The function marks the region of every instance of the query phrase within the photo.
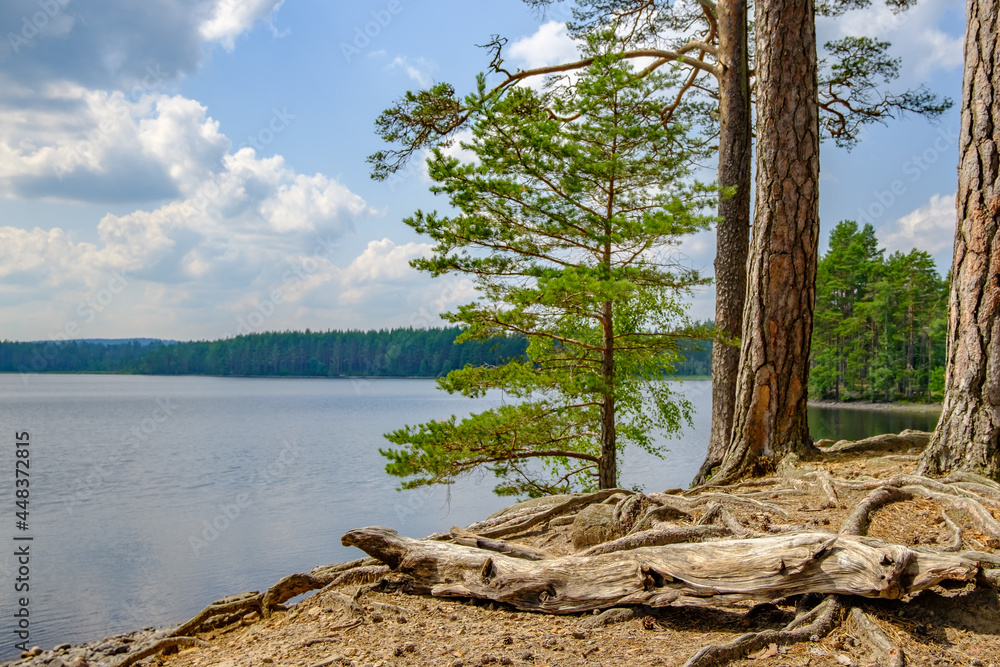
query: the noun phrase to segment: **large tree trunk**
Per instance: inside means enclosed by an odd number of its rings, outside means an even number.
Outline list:
[[[747,7],[745,1],[723,0],[718,3],[719,59],[722,69],[719,79],[720,134],[719,139],[719,183],[725,188],[736,188],[732,195],[721,194],[718,206],[717,247],[714,265],[716,290],[715,328],[730,340],[737,341],[741,337],[742,321],[746,290],[746,269],[750,224],[751,159],[752,149],[747,38]],[[740,351],[737,346],[717,340],[713,346],[712,363],[712,426],[706,458],[694,481],[702,484],[708,472],[721,462],[731,437]]]
[[[792,452],[803,454],[815,451],[808,431],[807,396],[810,345],[813,323],[818,247],[818,205],[819,139],[814,4],[812,0],[758,0],[755,6],[757,106],[757,154],[756,201],[748,268],[748,283],[732,436],[721,466],[712,481],[728,482],[743,476],[768,474],[780,458]]]
[[[955,470],[970,470],[1000,480],[1000,294],[1000,181],[998,150],[1000,146],[1000,70],[994,66],[998,45],[1000,1],[996,0],[968,0],[957,199],[957,221],[951,281],[945,401],[941,420],[919,466],[922,473],[940,473]]]

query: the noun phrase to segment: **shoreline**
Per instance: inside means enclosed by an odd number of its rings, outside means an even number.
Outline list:
[[[904,403],[900,402],[882,403],[856,401],[848,402],[843,402],[828,400],[810,400],[807,406],[817,408],[844,409],[889,412],[893,411],[900,412],[936,412],[940,413],[943,407],[943,403]]]

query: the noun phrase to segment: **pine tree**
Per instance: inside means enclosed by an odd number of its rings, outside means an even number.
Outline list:
[[[692,287],[706,282],[676,261],[670,248],[685,235],[707,227],[711,219],[698,213],[713,194],[712,189],[687,182],[690,161],[683,126],[661,123],[663,73],[636,74],[612,49],[612,41],[591,39],[592,64],[575,79],[541,93],[526,87],[513,88],[501,96],[487,97],[483,88],[467,102],[474,107],[473,139],[461,146],[475,154],[475,162],[461,162],[437,149],[428,164],[435,192],[447,195],[458,214],[446,217],[418,212],[405,222],[436,242],[433,257],[414,260],[413,265],[436,276],[452,271],[473,277],[483,297],[447,316],[468,327],[464,339],[490,338],[517,333],[529,340],[527,359],[492,368],[466,368],[452,372],[439,383],[446,390],[476,397],[498,387],[516,400],[468,418],[428,423],[391,432],[386,438],[401,448],[383,450],[391,474],[407,478],[403,487],[446,481],[482,465],[504,480],[496,492],[538,494],[577,488],[613,488],[617,483],[617,452],[628,441],[657,453],[655,431],[676,432],[691,408],[659,380],[677,359],[676,343],[687,322],[681,297]]]

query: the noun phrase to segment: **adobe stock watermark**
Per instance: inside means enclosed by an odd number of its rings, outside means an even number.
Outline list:
[[[303,282],[320,270],[321,261],[329,259],[335,247],[332,237],[318,239],[311,255],[304,257],[299,261],[287,263],[287,267],[282,276],[282,286],[272,289],[265,298],[258,300],[254,307],[246,314],[237,318],[237,324],[236,335],[246,335],[260,331],[268,319],[272,317],[279,306],[285,304],[285,289]]]
[[[216,505],[217,512],[209,519],[203,520],[199,530],[189,536],[189,544],[195,557],[213,543],[239,519],[254,502],[254,497],[266,492],[285,478],[299,456],[300,452],[296,441],[285,439],[281,450],[271,463],[255,471],[250,478],[252,485],[250,491],[238,494],[229,501]]]
[[[7,37],[13,53],[18,54],[21,48],[27,45],[69,4],[70,0],[38,0],[39,11],[29,15],[22,16],[21,30],[17,33],[8,32]]]
[[[450,303],[455,303],[460,295],[466,292],[470,281],[466,279],[450,276],[445,282],[438,297],[427,306],[422,307],[410,317],[410,326],[417,328],[428,328],[441,324],[441,315],[447,312]]]
[[[422,173],[423,159],[410,158],[403,168],[392,173],[386,178],[385,182],[388,187],[390,192],[395,192],[396,188],[413,177]]]
[[[125,270],[112,270],[111,277],[103,287],[88,295],[78,303],[75,312],[79,319],[69,319],[60,330],[50,334],[48,341],[33,348],[29,365],[19,364],[17,369],[21,376],[23,384],[27,384],[29,374],[43,372],[58,355],[59,343],[77,338],[82,334],[84,326],[96,320],[99,314],[103,313],[130,284],[130,280]]]
[[[127,455],[138,450],[158,432],[163,424],[169,420],[177,409],[169,397],[160,397],[155,400],[155,407],[146,415],[120,436],[118,448],[107,455],[104,460],[93,464],[84,476],[77,478],[73,485],[75,489],[72,496],[66,497],[63,502],[68,512],[72,514],[76,506],[91,499],[95,491],[107,484],[114,476],[117,470],[126,460]]]
[[[250,146],[259,152],[266,146],[272,143],[278,135],[285,131],[296,117],[295,115],[288,112],[287,107],[280,109],[274,108],[272,111],[272,115],[268,122],[255,133],[248,135],[245,142],[238,147],[241,149]]]
[[[347,63],[351,63],[352,59],[368,48],[371,44],[403,9],[402,3],[398,0],[390,0],[383,9],[370,12],[372,20],[355,27],[353,36],[350,42],[341,41],[339,47]]]
[[[866,207],[859,207],[857,223],[862,224],[872,224],[886,213],[908,190],[910,185],[917,182],[944,155],[953,153],[959,137],[957,127],[939,128],[933,143],[918,154],[914,154],[900,166],[902,174],[905,178],[893,179],[886,190],[877,190],[872,193],[873,201]]]
[[[98,147],[115,128],[117,123],[130,118],[132,113],[129,104],[133,104],[160,86],[169,77],[156,65],[146,66],[146,76],[132,88],[128,95],[123,99],[115,97],[110,100],[113,116],[107,117],[100,121],[97,127],[85,133],[84,138],[70,147],[68,155],[55,166],[56,178],[61,182],[77,165],[86,163],[88,155]]]

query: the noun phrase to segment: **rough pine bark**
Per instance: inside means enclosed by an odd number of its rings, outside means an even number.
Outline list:
[[[736,342],[741,337],[746,288],[746,267],[750,227],[751,158],[752,148],[747,37],[747,5],[745,0],[721,0],[716,8],[719,34],[719,61],[722,67],[719,77],[719,101],[720,123],[719,148],[719,183],[725,188],[735,188],[735,194],[720,194],[718,209],[720,219],[716,229],[717,249],[714,263],[716,290],[715,328]],[[721,463],[731,436],[740,350],[735,346],[715,341],[712,357],[712,426],[706,458],[693,482],[702,484],[711,469]]]
[[[612,489],[617,487],[617,455],[614,384],[614,339],[612,302],[606,302],[602,307],[603,343],[604,352],[602,356],[601,373],[605,388],[601,401],[600,414],[601,423],[600,438],[599,489]]]
[[[920,473],[941,473],[956,470],[969,470],[1000,480],[1000,306],[1000,181],[1000,65],[997,60],[1000,0],[968,0],[957,196],[957,219],[950,296],[945,399],[941,420],[921,461]]]
[[[815,451],[808,431],[807,408],[808,367],[814,311],[819,229],[818,212],[819,142],[814,4],[812,0],[758,0],[755,5],[757,108],[757,154],[756,201],[748,265],[747,289],[732,436],[722,463],[711,481],[725,483],[741,477],[769,474],[781,457],[791,453],[807,454]]]

